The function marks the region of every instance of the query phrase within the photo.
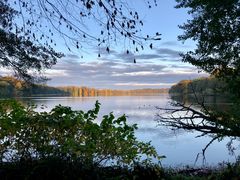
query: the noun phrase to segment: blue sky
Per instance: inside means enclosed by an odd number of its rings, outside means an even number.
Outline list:
[[[182,30],[177,27],[182,24],[192,17],[188,16],[186,9],[175,9],[174,7],[176,4],[175,0],[158,0],[158,6],[154,7],[149,10],[145,1],[143,0],[137,1],[129,1],[129,6],[137,10],[144,23],[142,30],[142,34],[154,34],[158,32],[162,34],[162,40],[155,44],[152,50],[146,46],[145,50],[135,54],[131,52],[127,55],[125,50],[129,47],[127,43],[110,44],[111,49],[110,54],[106,53],[105,48],[100,48],[93,46],[89,46],[83,51],[79,52],[75,49],[71,52],[67,51],[65,45],[61,40],[57,44],[57,50],[64,52],[66,56],[58,61],[58,63],[50,70],[45,70],[45,75],[52,79],[46,84],[54,86],[74,85],[79,86],[86,86],[98,88],[125,89],[154,88],[164,88],[169,87],[183,79],[191,79],[208,75],[204,73],[198,73],[198,70],[194,67],[188,64],[181,62],[181,58],[179,57],[179,53],[194,49],[195,43],[189,40],[184,43],[177,41],[177,36],[183,34]],[[97,27],[92,24],[87,24],[87,29],[94,34]],[[4,75],[9,72],[1,67],[0,74]],[[98,53],[101,52],[101,58],[98,58]],[[134,58],[136,59],[137,63],[133,63]]]

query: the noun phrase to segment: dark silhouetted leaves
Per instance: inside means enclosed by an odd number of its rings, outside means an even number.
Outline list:
[[[128,49],[136,49],[133,53],[137,51],[140,46],[142,50],[143,39],[150,42],[160,39],[158,33],[153,36],[143,36],[140,28],[143,24],[138,12],[134,11],[129,5],[127,0],[122,1],[110,0],[105,1],[101,0],[81,0],[71,1],[59,0],[41,1],[41,3],[33,2],[26,0],[16,1],[4,0],[0,2],[0,28],[2,36],[5,32],[5,37],[16,36],[16,38],[12,44],[13,47],[7,47],[12,43],[8,41],[8,46],[4,41],[1,48],[2,52],[8,52],[8,54],[1,53],[0,61],[0,65],[6,67],[10,65],[21,78],[24,75],[29,76],[28,70],[35,70],[40,73],[42,69],[51,67],[50,64],[55,64],[58,57],[62,57],[51,48],[57,45],[56,43],[62,41],[66,44],[65,48],[71,51],[72,46],[77,49],[83,50],[89,46],[109,47],[112,43],[128,43]],[[45,51],[36,50],[34,51],[40,53],[35,56],[30,47],[20,45],[26,41],[32,42],[32,46],[41,49]],[[156,4],[156,0],[152,0],[147,3],[147,7],[151,7]],[[88,22],[91,25],[95,23],[96,28],[92,31],[88,26]],[[45,57],[40,61],[41,55]],[[14,56],[16,62],[12,61]],[[24,46],[24,51],[20,52]],[[109,53],[109,48],[105,49]],[[54,39],[59,37],[63,39]],[[36,62],[32,60],[36,58]],[[54,63],[51,62],[54,58]],[[45,56],[49,57],[47,60]]]
[[[222,79],[225,79],[228,84],[229,84],[229,88],[233,90],[233,93],[240,97],[240,90],[239,92],[240,84],[240,42],[239,44],[240,35],[239,31],[240,27],[240,10],[239,1],[235,0],[222,1],[222,0],[209,1],[199,0],[178,0],[177,8],[189,8],[189,14],[191,14],[193,18],[183,25],[179,27],[184,30],[184,34],[178,37],[180,40],[184,40],[192,39],[197,42],[196,50],[188,52],[182,55],[183,61],[190,63],[195,66]]]
[[[148,46],[152,49],[153,48],[153,44],[152,43]]]

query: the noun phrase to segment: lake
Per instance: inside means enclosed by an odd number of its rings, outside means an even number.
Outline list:
[[[158,111],[155,106],[162,107],[169,107],[170,98],[166,93],[158,96],[128,96],[94,97],[45,97],[23,98],[23,102],[32,102],[38,106],[37,110],[42,111],[40,107],[42,105],[46,106],[45,110],[47,111],[59,104],[72,107],[75,110],[88,110],[93,108],[97,99],[101,104],[99,116],[100,117],[111,112],[117,117],[123,114],[127,115],[128,124],[137,124],[139,128],[136,132],[137,139],[144,141],[151,141],[151,143],[157,150],[160,155],[164,155],[167,157],[162,162],[162,166],[181,166],[188,165],[193,166],[197,156],[208,143],[212,139],[209,137],[194,138],[201,133],[195,132],[177,131],[173,131],[165,127],[158,126],[156,119],[156,115]],[[221,162],[233,162],[237,159],[235,155],[229,155],[226,145],[229,139],[225,137],[221,142],[215,141],[207,150],[205,154],[206,161],[203,165],[203,159],[200,155],[196,164],[198,166],[206,165],[209,166],[214,166]],[[237,156],[239,152],[235,152]]]

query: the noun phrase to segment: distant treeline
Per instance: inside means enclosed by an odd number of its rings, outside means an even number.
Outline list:
[[[32,85],[27,84],[22,81],[12,77],[0,77],[0,97],[12,97],[31,96],[37,96],[37,95],[41,96],[54,95],[59,96],[63,96],[70,95],[66,92],[64,92],[64,91],[54,87],[50,87],[45,85],[38,85],[30,84]]]
[[[29,85],[25,83],[24,82],[12,77],[0,77],[0,97],[11,97],[32,96],[72,96],[76,97],[97,96],[124,96],[145,95],[155,95],[163,93],[168,93],[169,89],[163,88],[165,89],[147,89],[125,90],[119,90],[103,89],[99,89],[84,87],[71,86],[59,87],[52,87],[44,85]]]
[[[161,89],[144,89],[126,90],[121,90],[103,89],[99,89],[84,87],[71,86],[67,86],[65,87],[59,87],[59,89],[63,90],[63,91],[68,93],[72,96],[76,97],[89,96],[125,96],[144,95],[154,95],[164,93],[168,93],[169,88],[168,90],[167,88]]]
[[[205,78],[200,78],[192,80],[183,80],[178,83],[177,84],[172,86],[169,90],[169,93],[173,95],[173,94],[178,95],[188,95],[197,94],[208,95],[210,96],[228,94],[227,90],[226,89],[226,84],[218,79],[214,77],[203,77]]]

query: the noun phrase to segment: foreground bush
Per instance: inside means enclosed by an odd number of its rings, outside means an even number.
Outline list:
[[[35,112],[33,106],[25,107],[16,101],[0,101],[0,161],[5,162],[28,162],[38,160],[56,159],[63,161],[78,163],[80,162],[85,164],[94,165],[112,164],[120,166],[131,166],[137,163],[150,164],[153,158],[161,159],[154,148],[148,143],[141,142],[136,139],[134,132],[137,128],[136,124],[132,125],[127,125],[125,115],[116,119],[112,113],[104,116],[100,123],[96,122],[100,106],[100,103],[96,102],[94,109],[87,112],[73,110],[69,107],[65,107],[60,105],[55,107],[49,112]]]

